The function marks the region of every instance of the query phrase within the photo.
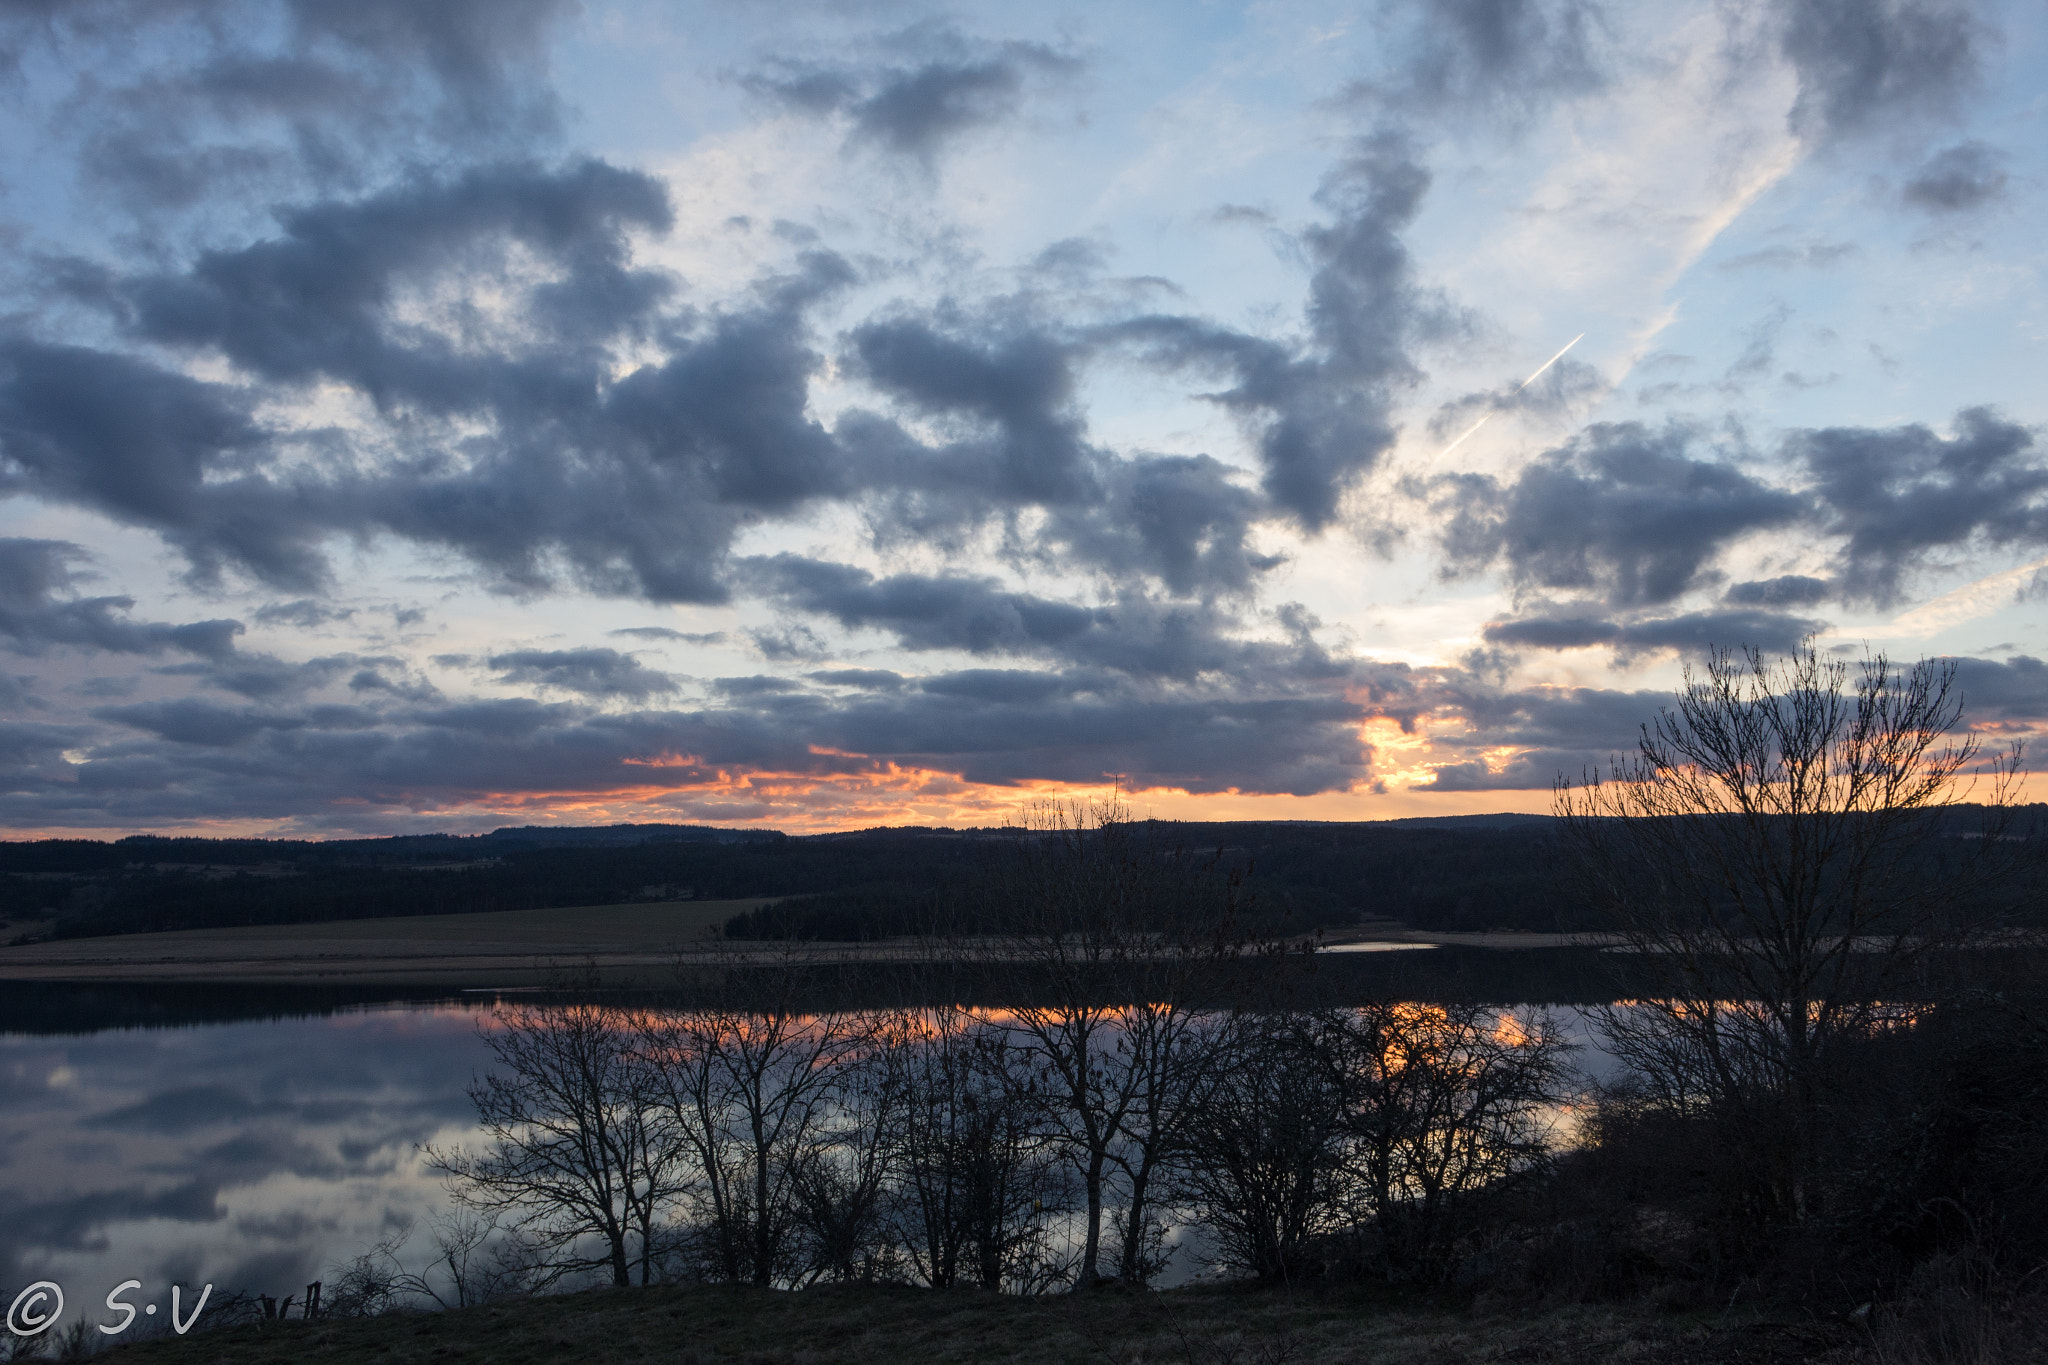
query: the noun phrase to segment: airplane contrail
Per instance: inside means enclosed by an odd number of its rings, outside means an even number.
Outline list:
[[[1513,393],[1518,394],[1524,390],[1567,353],[1586,334],[1582,332],[1576,336],[1527,378]],[[1487,412],[1468,430],[1440,452],[1439,459],[1449,454],[1488,422],[1495,413]]]
[[[1517,393],[1525,389],[1567,353],[1586,334],[1582,332],[1575,337],[1550,358],[1524,381],[1522,385],[1518,386]]]

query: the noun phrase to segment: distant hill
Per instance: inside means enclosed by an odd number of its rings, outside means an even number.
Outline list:
[[[795,837],[775,830],[647,823],[588,827],[512,826],[473,836],[429,835],[330,841],[132,837],[114,840],[0,841],[0,938],[85,936],[153,930],[696,899],[781,898],[779,904],[732,921],[729,936],[872,939],[959,921],[1014,852],[1016,830],[903,827]],[[1140,822],[1134,836],[1154,845],[1218,859],[1218,867],[1241,873],[1255,914],[1299,930],[1383,918],[1436,930],[1571,930],[1597,926],[1570,898],[1550,816],[1499,814],[1365,822]]]

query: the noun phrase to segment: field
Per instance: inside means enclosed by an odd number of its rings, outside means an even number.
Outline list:
[[[612,975],[658,979],[680,953],[703,945],[729,917],[765,903],[763,897],[736,900],[641,903],[491,913],[361,919],[298,924],[186,930],[53,941],[0,948],[0,980],[186,981],[416,983],[471,987],[538,984],[556,969],[590,963]]]
[[[845,1285],[793,1293],[725,1287],[607,1290],[436,1314],[397,1314],[366,1320],[271,1323],[126,1346],[106,1357],[119,1365],[259,1365],[282,1361],[356,1365],[467,1361],[500,1365],[569,1361],[600,1365],[657,1361],[691,1365],[885,1365],[1283,1365],[1462,1365],[1466,1362],[1557,1362],[1561,1365],[1725,1365],[1866,1359],[1852,1327],[1734,1315],[1695,1319],[1626,1308],[1572,1307],[1532,1316],[1498,1315],[1349,1293],[1318,1295],[1222,1287],[1023,1298],[976,1291]]]
[[[909,940],[795,946],[722,942],[716,933],[728,918],[777,899],[760,898],[634,903],[468,914],[424,915],[181,930],[58,940],[0,947],[0,981],[296,983],[415,986],[473,989],[533,986],[570,971],[594,970],[608,984],[658,987],[671,983],[678,958],[790,949],[798,958],[901,962],[921,958],[930,944]],[[1520,933],[1422,932],[1385,920],[1337,930],[1327,943],[1338,954],[1434,947],[1540,949],[1597,941],[1598,936]]]

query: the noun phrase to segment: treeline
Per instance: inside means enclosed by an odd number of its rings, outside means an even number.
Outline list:
[[[1497,1306],[1652,1300],[1669,1309],[1723,1310],[1732,1294],[1798,1302],[1838,1314],[1902,1293],[1940,1314],[1993,1315],[2048,1251],[2048,1032],[2027,1005],[1968,999],[1925,1010],[1915,1031],[1868,1038],[1827,1107],[1828,1136],[1803,1208],[1777,1208],[1729,1109],[1672,1110],[1630,1076],[1596,1087],[1569,1067],[1573,1050],[1540,1011],[1380,1001],[1342,1007],[1288,1004],[1284,973],[1267,1008],[1198,1009],[1187,1001],[804,1013],[765,1000],[758,974],[743,997],[683,1012],[576,1003],[503,1007],[486,1033],[498,1065],[473,1090],[483,1142],[429,1153],[464,1212],[432,1227],[433,1255],[406,1259],[402,1237],[359,1258],[339,1288],[338,1311],[369,1312],[431,1297],[450,1307],[581,1283],[892,1283],[1043,1294],[1108,1280],[1142,1286],[1166,1272],[1226,1272],[1274,1285],[1359,1282],[1488,1295]]]
[[[618,1285],[683,1280],[797,1287],[823,1282],[887,1282],[1039,1293],[1112,1279],[1137,1286],[1155,1279],[1190,1233],[1202,1261],[1278,1284],[1344,1275],[1444,1284],[1477,1239],[1512,1221],[1525,1185],[1546,1166],[1566,1048],[1544,1018],[1471,1006],[1375,1005],[1338,1010],[1198,1010],[1185,1000],[1057,1005],[995,1012],[942,1009],[807,1014],[755,998],[684,1012],[631,1011],[593,1003],[502,1008],[487,1035],[499,1065],[472,1090],[484,1142],[428,1154],[470,1217],[442,1224],[435,1264],[406,1267],[394,1245],[359,1260],[341,1289],[344,1306],[377,1308],[408,1287],[456,1303],[595,1277]]]
[[[426,836],[333,842],[132,838],[113,842],[56,840],[0,843],[0,919],[57,937],[211,927],[551,908],[651,900],[780,898],[779,904],[736,918],[726,929],[733,939],[863,940],[930,931],[971,913],[991,868],[1022,835],[1016,830],[889,829],[811,837],[687,826],[617,826],[586,829],[508,829],[477,837]],[[1134,839],[1163,857],[1196,853],[1244,881],[1246,915],[1301,931],[1380,918],[1436,930],[1576,931],[1600,927],[1602,920],[1573,892],[1552,824],[1541,816],[1372,823],[1133,822]],[[1966,808],[1954,816],[1959,830],[1970,820]]]
[[[780,905],[734,921],[731,937],[860,940],[917,932],[959,915],[1017,832],[896,829],[823,836],[645,826],[586,831],[506,830],[474,838],[434,836],[328,842],[133,838],[109,843],[74,840],[0,843],[0,920],[39,923],[39,932],[66,937],[172,929],[549,908],[643,900],[785,898]],[[1554,874],[1554,853],[1543,821],[1531,819],[1504,828],[1412,825],[1136,822],[1139,837],[1161,851],[1197,850],[1242,875],[1261,915],[1305,929],[1379,917],[1435,928],[1579,928]]]

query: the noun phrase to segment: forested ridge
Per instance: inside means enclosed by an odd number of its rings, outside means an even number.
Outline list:
[[[773,831],[642,825],[581,829],[505,829],[478,836],[424,836],[336,841],[132,837],[113,841],[47,840],[0,843],[0,916],[11,922],[10,932],[65,937],[171,929],[579,906],[630,901],[790,897],[732,926],[734,935],[863,938],[914,931],[970,910],[988,868],[1016,835],[1014,831],[897,828],[818,836],[789,836]],[[1312,927],[1380,916],[1440,928],[1556,928],[1570,918],[1558,892],[1546,820],[1509,816],[1479,821],[1332,824],[1143,822],[1140,837],[1163,855],[1176,850],[1243,874],[1250,911]]]
[[[44,840],[0,843],[0,932],[13,939],[565,907],[647,901],[783,898],[728,925],[729,937],[852,940],[955,927],[973,916],[989,869],[1019,833],[906,827],[814,836],[681,825],[626,825],[588,828],[507,828],[476,836],[429,835],[330,841],[133,837],[110,841]],[[1239,873],[1245,914],[1298,931],[1385,918],[1432,930],[1580,930],[1599,926],[1572,898],[1551,823],[1546,817],[1507,815],[1385,822],[1137,822],[1137,838],[1160,854],[1214,860],[1219,873]]]

